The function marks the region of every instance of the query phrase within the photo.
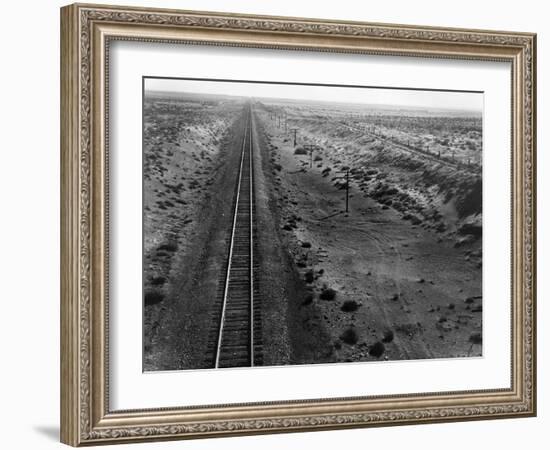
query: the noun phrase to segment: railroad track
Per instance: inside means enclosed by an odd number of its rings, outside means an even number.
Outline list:
[[[210,334],[207,355],[207,366],[216,368],[239,367],[250,367],[262,364],[261,326],[257,264],[255,260],[256,249],[255,236],[255,209],[253,153],[254,149],[253,122],[251,107],[245,113],[245,126],[241,148],[240,166],[235,190],[232,222],[227,243],[227,258],[222,270],[218,295],[213,314],[213,323]]]

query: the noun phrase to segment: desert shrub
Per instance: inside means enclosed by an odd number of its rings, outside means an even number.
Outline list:
[[[301,246],[304,248],[311,248],[311,243],[309,242],[302,242]]]
[[[473,333],[470,335],[469,342],[471,342],[473,344],[481,344],[482,342],[482,337],[481,333]]]
[[[168,242],[170,243],[166,243],[158,247],[157,251],[162,251],[175,252],[177,249],[177,243],[173,242]]]
[[[353,312],[357,310],[359,308],[360,304],[354,300],[347,300],[342,304],[341,309],[342,311],[347,312]]]
[[[336,292],[334,289],[330,288],[324,288],[321,293],[319,297],[323,300],[333,300],[336,296]]]
[[[383,343],[379,341],[378,341],[372,345],[369,350],[369,355],[378,358],[382,356],[382,355],[385,351],[385,347]]]
[[[163,301],[164,297],[163,293],[159,290],[154,289],[156,290],[152,290],[145,292],[144,298],[144,302],[146,306],[157,304]]]
[[[394,332],[391,330],[386,330],[383,337],[382,342],[387,343],[389,343],[393,341],[394,337]]]
[[[404,220],[410,220],[413,225],[419,225],[421,222],[420,218],[412,214],[408,213],[401,218]]]
[[[302,305],[308,305],[312,303],[314,299],[314,295],[311,293],[307,293],[304,298],[302,302]]]
[[[153,278],[152,279],[150,283],[150,284],[154,286],[160,286],[166,283],[166,278],[161,276],[158,276]]]
[[[282,170],[282,166],[279,164],[274,164],[274,166],[275,170],[280,171]]]
[[[307,155],[307,150],[301,147],[297,147],[294,151],[294,154],[297,155]]]
[[[308,267],[307,266],[307,262],[303,260],[300,260],[296,262],[297,267],[302,268]]]
[[[341,334],[340,339],[347,344],[352,345],[356,344],[359,340],[359,336],[355,328],[351,327],[347,329]]]
[[[314,161],[322,161],[323,159],[321,156],[317,155],[316,157],[315,155]]]
[[[482,228],[481,224],[471,223],[464,223],[457,231],[459,234],[464,235],[472,235],[476,237],[476,238],[480,238],[482,235]]]
[[[314,280],[314,274],[313,270],[309,270],[304,274],[304,278],[307,283],[312,283]]]

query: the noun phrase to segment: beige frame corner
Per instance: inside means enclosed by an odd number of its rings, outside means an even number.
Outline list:
[[[74,446],[135,441],[238,435],[510,417],[531,416],[536,413],[535,263],[536,259],[535,164],[535,132],[536,38],[535,34],[350,22],[74,4],[61,9],[61,403],[61,441]],[[107,264],[107,147],[106,72],[109,43],[113,38],[143,41],[205,43],[217,45],[428,57],[509,61],[512,66],[512,352],[512,385],[509,389],[344,399],[249,404],[229,407],[221,406],[114,412],[108,406]]]

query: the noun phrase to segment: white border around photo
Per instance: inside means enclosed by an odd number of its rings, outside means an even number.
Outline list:
[[[110,166],[110,277],[109,304],[110,410],[254,402],[506,388],[510,386],[511,328],[511,281],[510,277],[511,257],[511,162],[510,155],[511,135],[511,67],[506,63],[383,56],[186,45],[175,45],[113,41],[110,52],[110,130],[109,144]],[[484,92],[483,149],[483,358],[471,358],[236,369],[142,373],[142,155],[141,140],[142,118],[142,76],[155,76],[265,81],[467,90]]]

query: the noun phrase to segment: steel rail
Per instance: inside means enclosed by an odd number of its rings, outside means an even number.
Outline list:
[[[250,247],[249,253],[250,255],[250,274],[249,272],[250,280],[250,356],[251,366],[254,367],[254,275],[253,273],[254,269],[253,264],[254,266],[253,227],[253,213],[254,215],[253,204],[254,179],[253,170],[253,138],[252,134],[253,128],[251,107],[250,106],[249,115],[249,167],[250,173],[249,178],[250,182],[249,197],[249,205]]]
[[[249,128],[249,117],[247,117],[241,152],[241,159],[239,171],[238,185],[234,210],[230,244],[227,270],[226,274],[222,307],[221,319],[215,358],[215,368],[219,368],[219,364],[223,337],[223,332],[225,320],[231,270],[234,244],[235,234],[238,215],[238,209],[242,184],[242,178],[246,144],[246,139]]]

